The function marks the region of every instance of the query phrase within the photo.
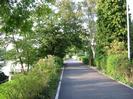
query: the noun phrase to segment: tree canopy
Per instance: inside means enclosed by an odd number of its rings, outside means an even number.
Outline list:
[[[69,47],[74,46],[78,48],[82,48],[82,36],[81,36],[84,31],[84,30],[81,23],[79,11],[75,13],[71,2],[69,1],[65,1],[65,0],[60,2],[48,1],[32,0],[22,0],[18,1],[14,0],[1,0],[0,9],[0,22],[1,26],[0,31],[4,38],[3,41],[8,43],[6,44],[8,45],[13,44],[13,48],[6,52],[6,59],[15,60],[15,61],[20,63],[23,69],[23,64],[27,64],[27,66],[34,64],[34,62],[40,58],[49,56],[50,55],[58,56],[62,58],[66,55],[67,52]]]

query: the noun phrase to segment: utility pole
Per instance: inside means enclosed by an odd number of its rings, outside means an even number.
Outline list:
[[[130,42],[130,33],[129,20],[129,11],[128,4],[128,0],[126,0],[126,8],[127,12],[126,10],[127,14],[127,36],[128,42],[127,40],[128,46],[128,59],[130,60],[131,59],[131,55]]]

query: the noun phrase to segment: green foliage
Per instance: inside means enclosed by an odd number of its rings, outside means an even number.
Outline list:
[[[54,60],[57,58],[49,57],[45,59],[40,59],[38,62],[31,71],[26,74],[20,74],[13,79],[13,80],[3,84],[0,87],[0,98],[3,99],[36,99],[52,99],[54,97],[57,85],[58,79],[59,81],[59,76],[60,64],[56,63],[58,62]],[[59,57],[57,60],[59,61]]]
[[[95,62],[98,68],[102,70],[109,75],[113,76],[116,79],[122,81],[126,83],[132,83],[133,81],[131,80],[133,76],[132,73],[132,63],[130,62],[129,61],[127,57],[127,40],[126,21],[126,0],[98,0],[97,4],[97,18],[98,16],[97,24],[96,43],[96,57]]]
[[[130,73],[128,70],[130,67],[129,66],[130,64],[127,58],[128,57],[122,54],[117,54],[119,55],[112,55],[108,56],[107,63],[107,74],[108,74],[114,77],[115,79],[120,80],[124,82],[127,82],[127,79],[130,78],[126,75]]]
[[[42,16],[38,18],[40,19],[36,21],[38,22],[38,24],[37,29],[36,27],[35,31],[40,34],[37,38],[39,42],[40,46],[39,51],[39,55],[40,57],[44,57],[48,55],[54,55],[62,58],[66,55],[67,51],[67,49],[74,46],[74,47],[81,48],[82,46],[82,40],[80,36],[82,34],[83,30],[81,24],[79,24],[80,22],[79,18],[76,15],[73,11],[71,7],[71,3],[70,2],[64,3],[64,1],[63,0],[59,6],[60,11],[56,14],[52,12],[52,13],[48,15],[49,17]],[[64,14],[65,10],[68,14]],[[47,22],[44,22],[44,18],[45,18],[45,21]],[[40,24],[40,20],[42,21]],[[45,10],[44,8],[43,10]]]
[[[118,59],[118,56],[114,55],[110,55],[107,60],[107,73],[111,75],[115,76],[117,71],[116,70],[119,63],[118,63],[120,59]]]
[[[104,0],[100,0],[98,1],[97,10],[97,18],[98,16],[97,25],[97,31],[96,35],[97,49],[101,51],[99,51],[102,55],[102,53],[106,53],[106,47],[109,47],[111,42],[115,40],[126,42],[127,40],[126,23],[126,0],[115,0],[111,1],[113,0],[108,1]],[[127,44],[125,43],[124,43],[125,45]]]
[[[130,63],[127,57],[127,53],[126,52],[122,54],[110,54],[110,55],[106,57],[102,57],[100,60],[96,60],[96,62],[100,62],[99,63],[99,64],[97,63],[97,67],[102,70],[109,75],[116,79],[129,84],[130,83],[131,85],[132,81],[132,75],[133,77],[132,72],[132,63]]]
[[[47,57],[48,55],[52,55],[57,56],[63,58],[67,53],[69,48],[72,47],[81,48],[82,46],[82,40],[81,36],[84,31],[82,28],[80,17],[78,14],[73,12],[73,9],[70,1],[62,1],[61,5],[60,5],[56,8],[60,11],[56,13],[55,12],[51,7],[52,6],[57,6],[55,2],[53,2],[53,0],[44,1],[38,2],[40,1],[30,0],[29,1],[25,0],[17,1],[11,0],[11,2],[7,1],[1,1],[0,8],[0,22],[1,26],[0,27],[0,31],[5,36],[3,40],[0,40],[0,46],[5,46],[9,44],[13,44],[13,49],[8,51],[5,56],[6,56],[6,58],[17,62],[20,63],[22,68],[23,68],[23,64],[26,64],[27,67],[32,66],[35,62],[41,58]],[[45,3],[48,2],[50,3]]]
[[[133,38],[133,21],[130,21],[130,25],[129,23],[130,29],[130,38],[131,38]],[[131,54],[131,58],[133,58],[133,52],[132,54],[133,50],[133,40],[131,39],[130,40],[130,42],[131,46],[130,44]],[[131,15],[130,16],[131,18]]]
[[[123,42],[119,42],[121,41],[114,40],[110,45],[109,49],[108,47],[107,50],[108,55],[113,54],[125,54],[126,52],[125,43]]]
[[[5,50],[1,48],[0,49],[0,60],[4,60],[4,58]]]
[[[95,63],[98,69],[101,70],[106,71],[107,59],[107,57],[102,55],[100,56],[101,55],[97,56],[96,55],[95,62]]]
[[[123,66],[128,68],[128,65],[127,52],[125,49],[124,42],[119,42],[115,40],[110,44],[110,48],[108,48],[107,64],[107,73],[109,73],[109,74],[114,76],[119,72],[121,67],[123,67]],[[117,70],[118,68],[118,72]]]
[[[80,61],[82,61],[82,59],[84,56],[84,54],[79,54],[78,56]],[[70,56],[70,55],[69,54],[69,56]]]
[[[111,76],[117,80],[119,80],[126,83],[131,83],[132,81],[132,75],[133,77],[132,72],[132,63],[130,63],[127,57],[127,52],[124,53],[124,52],[120,54],[111,54],[107,56],[105,56],[97,57],[95,60],[97,68],[101,70],[107,74]]]
[[[110,48],[106,48],[107,52],[107,55],[105,56],[101,55],[100,57],[100,55],[96,57],[96,61],[95,59],[98,68],[102,70],[106,73],[111,76],[117,80],[119,80],[125,83],[131,84],[132,82],[133,84],[132,77],[133,77],[132,72],[133,74],[132,69],[132,63],[130,62],[129,61],[127,57],[127,51],[125,49],[124,42],[120,42],[115,40],[110,44]]]
[[[59,57],[55,57],[55,63],[57,63],[57,66],[61,66],[62,68],[63,64],[63,59]]]
[[[82,57],[82,62],[85,64],[89,64],[89,57],[85,56]]]

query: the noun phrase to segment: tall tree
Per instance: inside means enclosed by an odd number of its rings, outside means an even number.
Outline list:
[[[98,4],[97,7],[97,18],[98,16],[97,25],[97,32],[96,36],[97,52],[102,55],[106,53],[106,48],[109,47],[110,47],[110,43],[112,43],[112,41],[116,40],[120,41],[124,41],[126,46],[127,39],[126,24],[126,0],[107,0],[109,1],[103,0],[99,0],[97,4]]]

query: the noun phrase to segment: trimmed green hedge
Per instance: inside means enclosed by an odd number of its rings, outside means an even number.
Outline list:
[[[127,83],[131,85],[133,85],[133,79],[132,81],[133,75],[133,63],[129,61],[127,57],[127,53],[124,54],[124,53],[120,54],[111,54],[105,57],[106,56],[99,57],[98,59],[98,56],[95,60],[97,68],[103,71],[107,74],[111,76],[115,79],[121,81],[125,83]]]
[[[8,82],[1,85],[0,86],[0,99],[51,99],[55,96],[56,88],[58,83],[62,62],[62,60],[58,58],[50,57],[46,59],[40,59],[36,65],[35,65],[33,69],[26,74],[20,74],[17,76],[16,76],[14,80]]]
[[[107,63],[107,71],[106,69],[107,73],[108,74],[114,77],[114,78],[124,82],[127,83],[130,76],[127,75],[132,75],[131,70],[132,67],[130,67],[131,64],[128,60],[127,55],[121,54],[117,54],[119,55],[112,55],[108,56]]]

